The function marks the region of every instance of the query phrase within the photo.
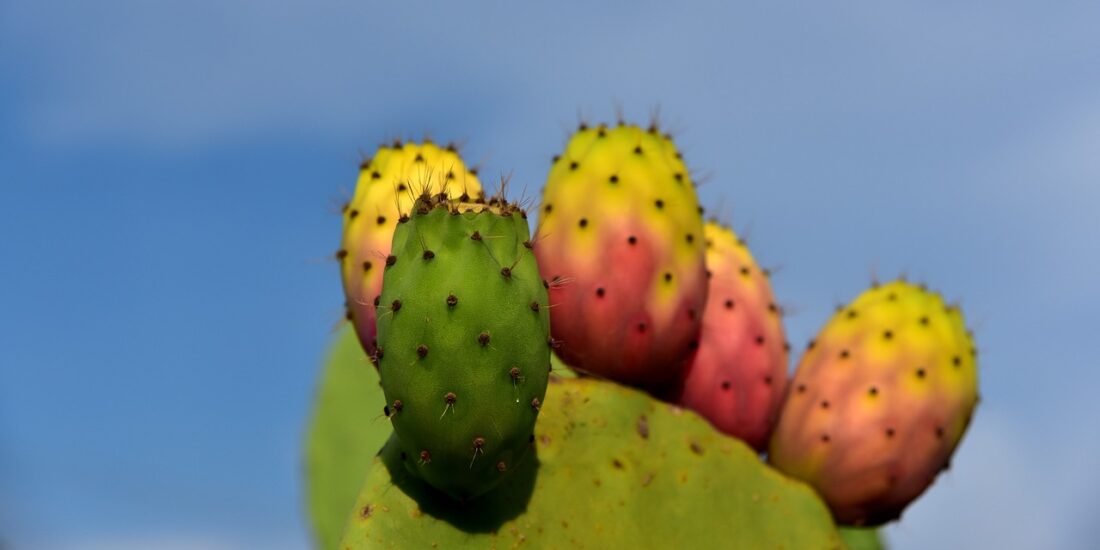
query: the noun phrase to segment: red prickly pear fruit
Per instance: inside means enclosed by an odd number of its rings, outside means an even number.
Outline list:
[[[382,292],[383,272],[389,258],[395,229],[402,217],[408,215],[416,198],[424,194],[433,195],[442,193],[458,200],[464,195],[472,198],[482,198],[483,191],[476,174],[467,167],[451,145],[441,147],[429,142],[420,144],[395,142],[390,146],[381,146],[372,158],[362,162],[354,196],[343,209],[343,232],[342,245],[336,256],[341,264],[341,275],[346,298],[347,317],[353,324],[360,342],[369,357],[374,357],[376,348],[376,314],[374,301]]]
[[[562,359],[579,369],[623,383],[658,391],[673,383],[699,332],[707,290],[704,261],[702,216],[690,175],[670,137],[629,124],[611,128],[602,125],[578,130],[550,169],[544,192],[535,249],[543,278],[548,281],[553,335]]]
[[[969,424],[978,398],[977,353],[958,306],[947,306],[937,293],[900,281],[870,289],[839,311],[825,326],[802,357],[770,444],[769,459],[780,471],[810,483],[826,501],[840,524],[877,525],[894,519],[946,469]]]
[[[730,230],[711,222],[704,227],[707,267],[709,274],[709,291],[698,348],[684,369],[683,378],[676,401],[706,418],[718,429],[742,440],[760,452],[765,449],[783,398],[787,380],[788,356],[780,309],[776,304],[766,272],[757,266],[747,246]]]

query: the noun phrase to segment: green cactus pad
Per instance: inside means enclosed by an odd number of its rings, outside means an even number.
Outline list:
[[[876,528],[842,527],[837,528],[848,550],[883,550],[888,547],[883,543],[880,532]]]
[[[529,453],[530,441],[545,392],[550,365],[550,342],[547,292],[536,265],[525,214],[517,207],[496,199],[489,204],[458,204],[425,196],[417,201],[409,218],[398,224],[385,270],[383,292],[377,305],[379,353],[376,357],[392,423],[406,458],[405,469],[460,501],[477,497],[510,475]]]
[[[523,546],[531,548],[667,548],[719,547],[738,548],[844,548],[825,506],[804,484],[788,479],[761,463],[757,455],[740,441],[721,435],[697,415],[654,400],[640,392],[589,378],[568,379],[553,377],[546,397],[546,408],[536,427],[537,453],[530,453],[514,474],[482,498],[461,504],[440,496],[404,469],[397,440],[391,438],[368,471],[365,486],[350,514],[341,548],[501,548]]]
[[[315,407],[306,442],[306,459],[307,502],[317,547],[326,550],[336,548],[343,530],[348,511],[352,506],[372,459],[392,433],[392,427],[383,414],[384,399],[376,370],[369,362],[359,344],[354,331],[348,323],[342,330],[322,372]]]

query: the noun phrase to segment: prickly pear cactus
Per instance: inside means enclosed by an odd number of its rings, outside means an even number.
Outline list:
[[[709,291],[698,348],[685,368],[677,402],[701,414],[720,430],[741,439],[757,450],[765,450],[786,389],[788,361],[780,308],[776,304],[767,275],[755,262],[745,243],[730,230],[712,222],[705,225],[706,261],[709,277]]]
[[[656,388],[672,380],[699,331],[707,289],[705,275],[701,212],[689,172],[671,139],[656,130],[626,125],[610,128],[601,125],[593,128],[582,126],[572,137],[562,155],[555,159],[546,183],[541,208],[536,249],[542,274],[550,283],[552,327],[563,359],[573,366],[627,384]]]
[[[554,379],[546,398],[553,404],[540,419],[536,432],[537,450],[497,489],[463,506],[442,500],[402,466],[416,457],[401,455],[401,446],[392,438],[370,468],[365,485],[350,515],[341,548],[499,548],[523,546],[534,548],[840,548],[844,547],[823,503],[806,486],[782,476],[760,462],[755,453],[735,439],[721,435],[696,415],[657,401],[637,391],[593,379]]]
[[[489,205],[453,203],[439,197],[422,197],[414,204],[409,219],[397,226],[391,254],[385,259],[384,289],[377,305],[379,346],[376,355],[389,414],[409,471],[454,498],[464,501],[484,493],[521,465],[530,447],[534,424],[544,398],[550,364],[548,299],[532,252],[526,215],[517,206],[494,200]]]
[[[370,364],[350,326],[345,326],[322,371],[306,443],[306,492],[308,508],[317,547],[324,550],[336,548],[342,534],[347,512],[353,505],[371,460],[392,433],[390,423],[383,413],[385,401],[376,369]]]
[[[373,301],[381,292],[385,262],[390,251],[394,230],[402,213],[407,213],[416,197],[423,192],[430,194],[442,193],[457,199],[465,195],[474,199],[482,195],[482,187],[475,173],[468,169],[451,144],[443,148],[429,142],[420,144],[395,142],[389,146],[381,146],[372,157],[362,162],[354,196],[343,210],[344,230],[342,244],[336,255],[341,264],[341,272],[346,299],[347,317],[354,324],[361,343],[368,354],[372,354],[376,343],[376,322]]]
[[[903,509],[932,483],[939,472],[946,468],[967,427],[978,398],[978,379],[975,348],[958,307],[946,305],[940,296],[923,288],[899,281],[870,289],[836,314],[810,345],[801,360],[770,445],[769,459],[779,470],[812,484],[829,504],[839,523],[874,526],[898,517]]]

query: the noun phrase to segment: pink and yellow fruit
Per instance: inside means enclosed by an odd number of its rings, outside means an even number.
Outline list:
[[[381,146],[372,158],[362,162],[354,195],[343,211],[344,230],[341,248],[337,252],[346,299],[347,317],[354,325],[361,344],[369,355],[373,355],[376,348],[376,317],[374,301],[382,292],[383,271],[389,258],[394,231],[399,219],[408,214],[416,198],[425,192],[431,195],[442,193],[456,199],[481,197],[484,192],[475,172],[469,169],[452,146],[441,147],[429,142],[419,144],[394,142],[391,146]]]
[[[840,524],[873,525],[896,519],[910,502],[920,495],[949,464],[950,459],[966,430],[978,399],[977,353],[959,308],[945,304],[938,294],[901,281],[871,288],[834,315],[802,357],[770,445],[769,460],[782,472],[810,483],[826,500]]]
[[[709,279],[709,291],[698,348],[685,368],[677,402],[705,417],[719,430],[739,438],[757,450],[764,450],[781,405],[787,381],[788,355],[780,309],[776,304],[766,272],[757,265],[746,245],[732,231],[712,222],[705,225],[706,261]]]
[[[551,329],[562,358],[576,368],[628,384],[657,389],[673,381],[698,334],[707,292],[704,261],[703,224],[691,176],[672,140],[653,128],[648,130],[629,125],[609,126],[579,128],[551,168],[544,191],[535,248],[543,278],[550,283]]]

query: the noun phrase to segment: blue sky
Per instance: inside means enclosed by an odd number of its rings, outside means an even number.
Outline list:
[[[1100,503],[1100,458],[1096,315],[1100,307],[1100,154],[1100,8],[1095,3],[927,2],[919,6],[860,1],[832,5],[620,2],[474,3],[461,7],[420,2],[102,2],[0,1],[0,466],[0,536],[22,548],[304,548],[309,540],[300,506],[299,449],[320,357],[342,312],[338,273],[329,258],[340,237],[334,206],[352,189],[359,155],[394,136],[464,140],[466,156],[490,175],[511,173],[515,187],[536,195],[552,157],[579,119],[612,119],[618,103],[631,119],[645,121],[655,105],[676,134],[691,167],[708,176],[700,194],[711,210],[747,233],[757,258],[779,268],[775,291],[793,312],[786,329],[795,345],[809,340],[837,303],[854,297],[876,272],[885,279],[903,271],[960,300],[981,346],[983,404],[951,470],[887,533],[896,548],[1096,548],[1100,542],[1093,512]]]

